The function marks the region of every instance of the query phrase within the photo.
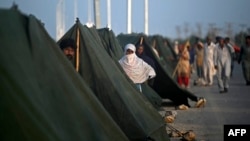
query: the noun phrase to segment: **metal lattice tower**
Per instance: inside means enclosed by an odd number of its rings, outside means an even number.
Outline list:
[[[209,35],[212,39],[216,39],[214,38],[219,35],[216,35],[216,32],[215,23],[210,23],[208,24],[209,28]]]

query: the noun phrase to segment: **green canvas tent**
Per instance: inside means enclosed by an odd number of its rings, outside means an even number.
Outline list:
[[[69,38],[73,38],[79,46],[76,48],[79,50],[79,54],[76,60],[76,69],[92,90],[113,118],[130,140],[135,141],[141,141],[153,139],[157,141],[164,141],[169,140],[165,127],[165,123],[159,113],[145,97],[130,83],[124,72],[121,72],[122,68],[118,66],[116,62],[110,57],[102,43],[102,39],[100,38],[98,33],[95,28],[89,28],[83,25],[78,21],[77,21],[58,42],[59,45],[62,39]],[[77,67],[79,63],[79,69]]]
[[[149,42],[149,41],[148,37],[142,34],[119,34],[117,37],[118,41],[122,44],[132,43],[136,45],[136,47],[139,43],[144,45],[144,50],[147,55],[155,61],[156,67],[156,76],[154,80],[154,85],[151,87],[164,99],[170,99],[176,107],[177,106],[183,104],[190,106],[188,100],[188,98],[196,102],[197,98],[195,95],[188,91],[179,87],[179,86],[174,79],[170,75],[173,69],[173,67],[166,62],[165,59],[160,59],[155,55]],[[162,51],[159,53],[163,55]]]
[[[0,20],[0,41],[1,45],[0,58],[0,140],[3,141],[90,141],[127,141],[129,140],[119,127],[114,121],[93,93],[63,54],[53,39],[49,37],[42,24],[32,15],[27,16],[16,10],[0,9],[0,17],[5,20]]]
[[[102,41],[103,45],[105,48],[110,57],[114,59],[114,61],[116,61],[120,59],[123,55],[123,51],[121,47],[120,46],[119,42],[116,38],[114,33],[111,29],[107,28],[102,28],[97,30],[100,37]]]
[[[159,52],[160,56],[164,61],[165,65],[166,65],[167,69],[166,69],[168,74],[170,75],[168,76],[172,76],[174,70],[176,66],[177,62],[178,61],[176,57],[173,53],[173,51],[170,47],[165,45],[165,40],[162,36],[158,35],[148,36],[149,44],[150,44],[155,47],[158,52]]]

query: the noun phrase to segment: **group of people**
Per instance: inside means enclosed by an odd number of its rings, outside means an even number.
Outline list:
[[[148,57],[145,53],[144,50],[144,46],[141,44],[136,47],[134,44],[128,43],[124,48],[124,56],[118,61],[121,66],[126,74],[135,85],[139,92],[143,93],[142,89],[141,84],[146,83],[150,85],[153,85],[155,76],[157,75],[156,71],[156,67],[155,63],[152,58]],[[70,62],[74,65],[76,65],[75,64],[76,45],[74,40],[70,38],[68,38],[62,40],[59,45],[61,49]],[[204,98],[200,98],[196,96],[191,94],[188,94],[183,96],[182,100],[184,98],[186,102],[185,102],[180,105],[186,105],[187,107],[191,107],[188,103],[188,98],[192,100],[192,101],[196,101],[195,107],[203,107],[206,101]]]
[[[235,53],[233,47],[224,39],[228,39],[228,38],[217,37],[217,43],[213,43],[210,37],[207,37],[205,43],[203,43],[199,40],[197,40],[195,46],[192,48],[188,47],[186,50],[185,48],[180,51],[179,60],[180,62],[184,62],[183,60],[185,60],[185,62],[186,66],[182,65],[178,66],[178,72],[177,81],[181,86],[182,84],[179,79],[184,75],[186,79],[185,82],[186,80],[185,86],[188,87],[188,84],[191,73],[191,67],[193,63],[195,63],[197,75],[197,79],[194,83],[195,85],[199,84],[205,86],[209,86],[213,85],[213,81],[214,75],[218,74],[217,75],[218,82],[219,86],[219,91],[220,93],[224,93],[228,91],[229,86],[228,82],[230,78],[231,69],[231,65],[234,58],[233,59],[234,53]],[[190,61],[190,54],[191,54],[195,57],[194,61]],[[186,54],[185,56],[183,55]],[[182,70],[184,69],[185,71]],[[182,73],[185,72],[184,74]]]
[[[217,38],[215,43],[212,42],[211,38],[207,37],[204,45],[201,41],[197,41],[196,45],[192,49],[189,45],[184,48],[179,48],[177,50],[175,45],[176,54],[178,52],[179,60],[179,64],[177,70],[177,81],[179,85],[189,86],[190,76],[192,67],[192,63],[196,63],[197,74],[198,78],[197,81],[199,81],[204,85],[209,86],[213,84],[213,78],[215,74],[217,76],[218,84],[220,93],[224,93],[228,92],[230,76],[232,76],[233,63],[233,59],[235,53],[233,47],[229,43],[227,38]],[[143,92],[141,84],[149,81],[153,82],[154,78],[157,74],[156,71],[156,67],[154,61],[144,53],[144,46],[140,45],[136,47],[134,44],[128,43],[124,48],[124,55],[119,61],[119,63],[127,75],[136,86],[140,92]],[[250,36],[246,36],[246,45],[242,47],[239,58],[238,63],[242,63],[242,67],[245,80],[247,85],[250,85]],[[68,59],[74,64],[75,53],[76,47],[74,39],[65,39],[60,42],[60,47]],[[198,106],[199,106],[207,101],[203,98],[199,98],[196,96],[191,95],[185,97],[192,99],[197,102]],[[195,54],[195,57],[191,56]],[[175,43],[178,45],[178,42]]]
[[[157,71],[155,63],[152,58],[151,58],[145,54],[144,50],[144,46],[141,44],[136,47],[132,44],[127,44],[124,48],[124,55],[119,61],[120,64],[124,70],[126,74],[133,82],[137,87],[140,92],[143,93],[143,91],[140,85],[143,83],[147,83],[152,85],[154,78],[157,74],[158,71]],[[178,105],[178,107],[183,107],[183,105],[188,108],[191,107],[188,102],[188,99],[192,99],[191,100],[196,102],[195,107],[200,108],[198,107],[203,107],[206,101],[204,98],[201,98],[196,96],[192,94],[186,93],[188,94],[184,94],[180,95],[181,99],[185,99],[184,101],[186,102],[182,103],[174,103]],[[177,101],[179,100],[173,100],[173,102]]]
[[[135,45],[131,44],[127,44],[124,49],[124,55],[119,61],[120,64],[128,76],[135,84],[139,91],[142,92],[141,84],[144,83],[149,80],[155,77],[156,76],[155,69],[155,65],[153,60],[144,54],[144,48],[142,45],[140,46],[136,49]],[[59,45],[62,50],[64,54],[73,65],[74,65],[75,61],[76,47],[75,41],[71,38],[67,38],[62,40]]]
[[[215,62],[214,58],[216,46],[219,46],[214,43],[213,43],[210,37],[207,37],[206,40],[207,41],[203,44],[199,39],[194,47],[195,64],[197,73],[197,81],[196,79],[194,83],[196,84],[200,84],[205,86],[209,86],[213,85],[213,78],[216,73],[216,68],[214,67]],[[222,39],[224,38],[219,38]]]
[[[229,81],[233,74],[234,64],[234,60],[236,60],[235,50],[231,43],[229,37],[223,38],[218,36],[216,39],[215,44],[210,37],[207,37],[205,43],[203,43],[198,39],[196,43],[191,49],[190,46],[183,47],[179,47],[178,50],[179,62],[177,68],[177,81],[180,86],[188,88],[189,86],[190,77],[192,72],[193,66],[196,66],[196,72],[198,79],[193,83],[196,85],[209,86],[213,85],[214,76],[216,76],[218,81],[219,93],[227,93],[229,88]],[[238,63],[242,63],[242,68],[244,77],[246,81],[246,85],[250,85],[250,65],[250,36],[246,36],[246,45],[241,47]],[[176,50],[176,46],[173,48]]]

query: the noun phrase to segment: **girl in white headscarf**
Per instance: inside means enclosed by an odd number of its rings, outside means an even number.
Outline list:
[[[121,65],[125,72],[128,76],[136,85],[140,91],[141,92],[142,92],[141,85],[139,85],[143,83],[149,79],[150,79],[156,76],[156,74],[153,68],[148,64],[141,59],[135,54],[136,48],[133,44],[127,44],[124,49],[124,55],[119,61],[120,65]]]

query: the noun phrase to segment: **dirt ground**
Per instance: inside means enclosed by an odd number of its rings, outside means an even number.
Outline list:
[[[180,131],[184,131],[193,130],[196,136],[196,141],[224,141],[224,125],[239,124],[246,124],[250,125],[250,86],[246,86],[244,81],[242,72],[240,64],[235,64],[233,75],[230,81],[229,92],[224,94],[220,94],[217,82],[216,75],[214,78],[214,84],[211,86],[195,86],[191,83],[191,87],[188,90],[192,92],[199,97],[203,97],[206,98],[207,102],[204,108],[196,108],[192,107],[187,110],[176,110],[174,106],[165,106],[161,108],[167,111],[176,111],[177,115],[173,123],[168,124]],[[190,81],[192,83],[196,77],[196,75],[194,72]],[[171,138],[171,141],[176,141],[180,140],[180,136],[179,138]],[[190,105],[195,105],[196,102],[190,101]],[[166,102],[170,102],[169,100],[163,100]],[[167,132],[171,131],[168,127]],[[165,112],[158,111],[162,114]]]

